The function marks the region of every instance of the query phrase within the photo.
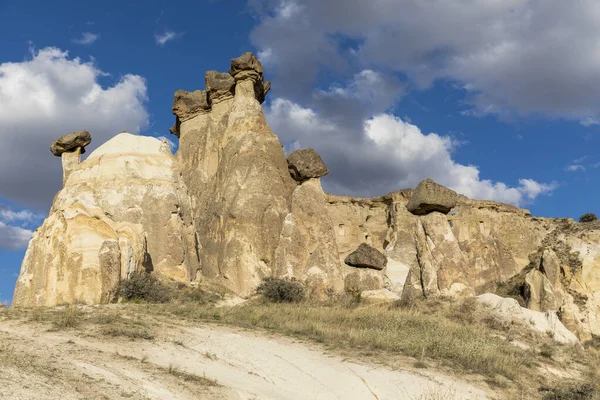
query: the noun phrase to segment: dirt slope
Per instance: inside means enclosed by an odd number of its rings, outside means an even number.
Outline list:
[[[214,325],[162,323],[156,320],[152,330],[160,333],[151,340],[131,340],[118,337],[100,336],[76,330],[53,331],[48,324],[18,320],[5,320],[0,323],[0,399],[202,399],[258,399],[262,400],[341,399],[371,400],[402,399],[487,399],[485,391],[471,385],[435,372],[394,371],[382,367],[347,361],[337,356],[328,355],[318,346],[300,343],[288,338]]]

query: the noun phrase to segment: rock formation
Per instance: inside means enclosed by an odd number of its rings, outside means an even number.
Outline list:
[[[85,147],[91,143],[91,136],[89,132],[84,130],[85,131],[74,132],[63,136],[51,144],[50,149],[53,154],[58,157],[61,157],[63,172],[63,185],[65,184],[72,171],[79,166],[81,154],[85,154]]]
[[[193,279],[199,267],[198,242],[191,219],[190,202],[176,166],[175,159],[166,143],[154,138],[121,133],[98,148],[72,172],[64,187],[56,196],[49,216],[34,234],[25,256],[15,292],[13,304],[20,306],[49,305],[78,302],[91,304],[110,301],[117,283],[133,271],[148,270],[182,281]]]
[[[328,167],[313,149],[298,150],[286,157],[280,143],[267,124],[261,105],[270,87],[260,62],[251,52],[232,60],[229,72],[207,71],[204,90],[175,92],[172,111],[176,118],[170,131],[179,138],[179,150],[173,156],[166,141],[123,133],[99,147],[80,164],[79,157],[92,137],[84,131],[67,135],[52,144],[52,152],[64,161],[64,187],[55,198],[50,214],[31,239],[16,287],[13,305],[22,306],[83,302],[90,304],[111,301],[117,283],[134,271],[145,270],[182,282],[209,279],[245,297],[251,296],[264,277],[292,277],[305,283],[313,297],[320,298],[346,290],[363,292],[368,297],[383,299],[447,296],[464,297],[492,292],[517,298],[533,312],[554,313],[582,342],[600,334],[600,222],[581,224],[568,220],[532,217],[527,210],[491,201],[471,200],[428,179],[416,187],[369,199],[324,194],[320,179],[328,173]]]
[[[313,178],[319,178],[328,174],[329,170],[321,158],[315,150],[311,149],[303,149],[292,152],[287,158],[290,175],[297,181],[301,182]]]
[[[365,243],[362,243],[357,249],[345,258],[345,264],[357,268],[368,268],[378,270],[383,270],[387,264],[387,257],[381,252]]]

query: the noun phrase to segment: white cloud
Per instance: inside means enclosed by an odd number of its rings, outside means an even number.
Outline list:
[[[26,248],[31,237],[33,233],[31,230],[24,229],[19,227],[13,226],[8,225],[0,221],[0,249],[9,250],[20,250]]]
[[[146,95],[146,85],[144,79],[137,75],[127,74],[104,88],[98,81],[98,77],[111,78],[91,62],[85,62],[78,58],[70,58],[67,52],[50,46],[32,54],[30,59],[20,62],[6,62],[0,65],[0,138],[3,144],[0,148],[0,157],[5,167],[0,169],[0,196],[25,207],[33,207],[33,212],[44,211],[61,185],[61,161],[49,152],[50,142],[67,133],[87,128],[91,132],[93,143],[88,147],[90,151],[124,129],[130,132],[138,132],[148,124],[148,114],[145,107]]]
[[[168,30],[161,34],[155,34],[155,40],[156,44],[162,47],[163,46],[168,42],[176,39],[184,35],[182,34],[184,33],[180,33]]]
[[[452,152],[457,142],[449,137],[433,133],[425,134],[418,127],[388,113],[380,113],[364,119],[362,124],[356,126],[354,132],[336,124],[327,117],[321,116],[313,109],[304,107],[285,99],[277,98],[267,110],[267,119],[284,144],[293,147],[313,147],[318,151],[330,168],[331,174],[324,179],[324,186],[330,191],[340,194],[364,196],[375,196],[403,188],[414,187],[422,179],[431,178],[471,198],[495,200],[520,205],[525,204],[544,194],[548,194],[556,188],[556,184],[543,184],[531,179],[520,179],[517,186],[511,187],[505,183],[482,179],[477,166],[460,164],[452,159]]]
[[[418,88],[425,88],[437,79],[449,80],[464,90],[472,107],[470,115],[499,114],[539,114],[576,120],[585,124],[596,124],[600,117],[600,92],[597,88],[600,77],[600,59],[597,39],[600,35],[600,3],[596,0],[584,0],[574,3],[561,0],[457,0],[435,1],[409,0],[375,0],[368,2],[361,0],[253,0],[260,17],[260,23],[252,32],[251,39],[260,51],[266,53],[279,75],[292,76],[294,79],[279,79],[278,88],[286,98],[295,98],[307,88],[311,89],[318,73],[324,67],[345,73],[366,69],[395,71],[405,74]]]
[[[40,218],[39,215],[35,214],[29,210],[14,211],[8,209],[0,208],[0,219],[6,222],[13,222],[17,221],[22,222],[29,222]]]
[[[565,171],[569,172],[584,171],[587,169],[582,165],[578,164],[570,164],[572,165],[568,165],[565,169]]]
[[[596,125],[600,125],[600,120],[596,118],[588,117],[586,117],[580,121],[580,124],[586,127],[588,127]]]
[[[81,45],[89,45],[95,42],[99,39],[100,35],[100,34],[88,32],[84,32],[80,38],[70,40],[74,43]]]

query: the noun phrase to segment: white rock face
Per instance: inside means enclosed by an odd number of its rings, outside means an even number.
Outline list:
[[[479,302],[488,306],[499,316],[504,319],[510,321],[518,321],[541,333],[550,333],[557,343],[570,344],[579,343],[578,338],[562,324],[555,312],[540,312],[521,307],[515,299],[507,298],[503,298],[494,294],[487,293],[476,297]]]
[[[81,302],[91,304],[108,302],[119,280],[135,270],[151,270],[175,279],[186,281],[194,278],[199,266],[198,254],[187,192],[179,177],[174,158],[166,144],[154,138],[121,133],[100,147],[70,173],[64,187],[56,196],[49,217],[33,236],[26,254],[17,284],[13,303],[17,306],[50,306],[63,303]]]

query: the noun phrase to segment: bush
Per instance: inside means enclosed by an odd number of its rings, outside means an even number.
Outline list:
[[[579,218],[579,222],[581,223],[592,222],[598,220],[597,216],[593,213],[588,213],[581,215]]]
[[[133,272],[128,279],[121,281],[117,290],[117,296],[129,301],[143,301],[151,303],[166,303],[171,301],[172,297],[172,292],[170,288],[159,281],[154,275],[144,272]]]
[[[282,279],[269,277],[264,279],[260,286],[257,289],[257,293],[261,294],[266,299],[272,302],[281,303],[288,303],[299,302],[304,299],[305,293],[303,285],[294,278],[291,279],[287,278]]]
[[[544,387],[540,389],[543,400],[594,400],[597,392],[593,385],[586,384],[568,387]]]

